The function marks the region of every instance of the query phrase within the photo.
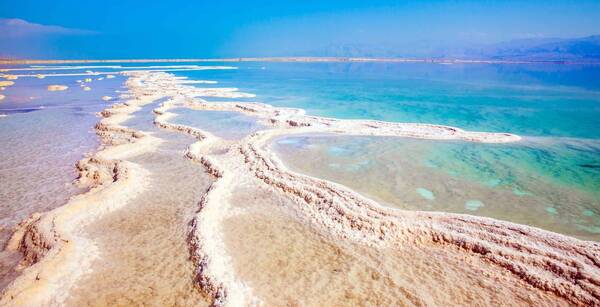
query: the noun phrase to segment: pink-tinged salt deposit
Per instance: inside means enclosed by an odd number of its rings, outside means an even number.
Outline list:
[[[231,255],[223,251],[223,234],[217,230],[229,214],[228,198],[245,185],[250,190],[258,190],[264,185],[288,197],[295,205],[291,206],[303,220],[334,239],[385,250],[399,246],[413,250],[407,259],[410,268],[420,261],[439,262],[437,269],[456,283],[442,283],[430,272],[410,272],[423,278],[431,289],[422,289],[426,293],[441,292],[441,300],[428,302],[439,304],[453,300],[462,305],[469,293],[461,294],[457,287],[461,282],[467,285],[472,283],[459,275],[466,269],[460,260],[453,265],[449,258],[463,259],[480,272],[470,287],[475,287],[480,280],[488,280],[502,296],[493,299],[508,304],[525,304],[519,297],[526,295],[538,296],[537,303],[576,304],[594,304],[599,293],[595,286],[600,279],[600,269],[593,260],[600,250],[595,244],[526,226],[484,218],[453,214],[410,212],[386,208],[342,186],[293,172],[287,169],[270,150],[268,144],[276,136],[313,132],[324,132],[340,134],[396,136],[435,139],[455,139],[477,142],[498,143],[519,141],[520,137],[512,134],[471,132],[452,127],[435,125],[392,123],[376,121],[328,119],[305,115],[302,110],[277,108],[262,104],[237,102],[229,103],[213,103],[192,97],[209,95],[213,97],[244,97],[244,94],[230,89],[200,89],[177,85],[181,98],[174,97],[155,110],[157,116],[155,123],[161,127],[190,134],[199,140],[188,148],[187,156],[206,167],[218,180],[204,198],[193,229],[195,236],[192,240],[198,265],[200,285],[214,298],[216,304],[244,305],[262,301],[268,297],[255,296],[257,292],[268,293],[263,289],[249,289],[244,280],[231,271]],[[202,110],[216,110],[237,111],[253,116],[273,128],[253,133],[224,154],[210,154],[223,151],[224,141],[198,129],[169,123],[169,109],[182,106]],[[418,285],[415,289],[409,291],[412,303],[427,304],[428,298],[419,295]],[[584,268],[586,278],[585,285],[573,281],[570,276]],[[476,302],[470,297],[470,304],[485,304],[488,293],[480,289],[482,301]],[[439,252],[417,255],[416,251],[434,249]],[[404,256],[389,251],[386,257],[397,257],[399,261]],[[561,267],[560,273],[554,269],[555,264]],[[245,259],[247,266],[253,259]]]
[[[104,117],[95,128],[104,146],[102,150],[78,163],[80,182],[93,188],[60,208],[31,218],[21,224],[8,247],[23,251],[30,266],[3,293],[0,305],[63,305],[79,287],[93,289],[95,295],[105,290],[93,285],[109,276],[96,275],[107,263],[100,257],[115,250],[97,250],[93,234],[83,235],[80,228],[120,208],[125,209],[135,199],[150,191],[155,174],[130,161],[133,157],[154,152],[163,139],[121,125],[144,105],[165,99],[154,111],[154,124],[161,129],[187,135],[193,139],[183,155],[212,176],[214,181],[197,198],[197,210],[190,220],[177,221],[187,230],[187,245],[193,266],[182,280],[192,280],[200,292],[215,306],[349,304],[402,305],[597,305],[600,292],[600,245],[522,225],[468,215],[404,211],[382,206],[344,186],[291,171],[271,151],[269,144],[274,137],[308,133],[389,136],[495,143],[518,142],[520,137],[514,134],[474,132],[447,126],[360,120],[343,120],[308,116],[300,109],[278,108],[266,104],[241,102],[209,102],[198,97],[247,98],[255,95],[240,92],[234,88],[202,88],[186,85],[184,80],[162,72],[126,72],[130,98],[125,104],[116,104],[100,113]],[[233,111],[251,116],[267,127],[238,141],[225,140],[199,129],[169,122],[174,115],[169,109],[184,107],[198,110]],[[145,288],[146,277],[131,285],[127,276],[118,276],[120,287]],[[146,257],[160,257],[162,253],[134,255],[131,261],[141,261]],[[161,272],[159,267],[149,267],[146,276]],[[115,242],[114,249],[122,248],[122,242]],[[173,195],[159,195],[172,200]],[[129,305],[147,303],[130,301]],[[152,243],[153,237],[143,237]]]
[[[68,86],[62,85],[49,85],[47,88],[48,91],[63,91],[68,89]]]

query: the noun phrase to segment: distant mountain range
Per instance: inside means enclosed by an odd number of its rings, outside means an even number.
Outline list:
[[[585,60],[596,61],[600,61],[600,35],[589,36],[589,37],[570,39],[559,39],[555,38],[537,39],[526,39],[516,40],[468,50],[465,51],[465,56],[473,58],[497,59],[506,60],[540,60],[563,61],[580,61]]]
[[[600,35],[569,39],[553,38],[544,38],[522,39],[488,45],[472,45],[468,47],[434,48],[430,42],[417,42],[408,46],[398,47],[388,47],[363,44],[343,44],[331,45],[321,50],[316,50],[308,53],[309,56],[363,57],[408,57],[417,58],[493,60],[538,61],[571,61],[600,62]]]

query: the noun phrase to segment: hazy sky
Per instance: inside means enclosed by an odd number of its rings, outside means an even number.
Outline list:
[[[66,1],[0,0],[0,55],[15,57],[58,58],[164,58],[287,55],[317,54],[328,48],[350,44],[385,49],[417,51],[432,48],[445,48],[475,44],[485,44],[521,38],[548,37],[577,37],[600,34],[600,1],[376,1],[256,1],[88,1],[84,0]]]

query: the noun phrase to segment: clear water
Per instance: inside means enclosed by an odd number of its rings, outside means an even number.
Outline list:
[[[527,137],[528,141],[517,145],[486,145],[451,148],[436,141],[427,146],[430,159],[443,166],[432,167],[476,181],[490,180],[490,184],[505,185],[529,180],[520,170],[527,170],[542,182],[586,193],[597,199],[598,192],[599,152],[597,143],[600,138],[600,66],[564,65],[458,65],[359,63],[257,63],[188,63],[203,65],[230,65],[240,67],[236,70],[181,71],[175,74],[193,79],[219,81],[215,86],[237,87],[258,97],[238,100],[258,101],[280,106],[305,108],[309,114],[343,118],[366,118],[393,121],[447,124],[473,130],[513,132]],[[0,113],[9,116],[0,118],[1,157],[0,172],[1,177],[0,196],[6,209],[2,211],[2,241],[6,240],[12,226],[28,214],[57,206],[75,192],[69,185],[74,176],[73,165],[82,155],[94,149],[97,144],[92,128],[97,119],[94,113],[103,109],[106,103],[99,98],[105,95],[114,96],[124,80],[120,78],[91,82],[89,93],[82,90],[75,81],[83,77],[48,77],[44,79],[21,78],[1,92],[7,97],[0,102]],[[260,128],[250,119],[230,113],[178,112],[182,114],[173,121],[198,126],[227,138],[236,139]],[[513,163],[492,166],[509,174],[499,183],[482,160],[497,162],[497,157],[512,159]],[[423,199],[434,197],[437,202],[441,196],[429,187],[415,192]],[[598,214],[598,206],[596,202],[586,205],[584,218],[590,219]],[[62,92],[47,92],[46,87],[51,84],[68,84],[69,90]],[[87,69],[76,70],[30,71],[26,73],[78,73]],[[561,214],[558,208],[548,205],[544,214]],[[483,200],[485,206],[473,205],[474,212],[483,212],[489,205]],[[598,224],[586,223],[593,232]],[[132,63],[122,66],[141,66],[145,64]],[[94,71],[112,71],[95,67]],[[517,186],[517,194],[525,188]]]
[[[597,240],[599,235],[600,153],[600,66],[539,64],[483,64],[463,65],[364,63],[237,63],[239,70],[188,72],[181,73],[194,78],[216,80],[220,86],[235,87],[258,95],[255,100],[279,106],[304,108],[310,114],[340,118],[378,119],[387,121],[444,124],[472,130],[515,133],[524,136],[525,140],[516,144],[500,145],[394,140],[379,141],[392,154],[397,156],[396,164],[425,156],[424,161],[415,161],[424,168],[420,171],[429,174],[423,179],[447,181],[459,177],[465,189],[467,182],[481,186],[483,199],[455,199],[453,206],[441,207],[427,203],[447,203],[454,193],[443,194],[425,186],[410,186],[410,191],[390,189],[386,203],[404,202],[403,207],[426,210],[442,210],[492,216],[520,222],[586,238]],[[285,160],[300,168],[294,161],[309,155],[319,162],[301,169],[325,176],[327,170],[331,169],[330,178],[340,180],[364,175],[370,165],[363,161],[330,161],[326,157],[340,148],[335,140],[319,141],[310,138],[308,145],[320,144],[313,154],[290,144],[294,151],[278,146],[290,158]],[[363,140],[354,138],[339,142],[352,148],[348,154],[367,158],[378,153],[361,148]],[[388,176],[401,176],[403,170],[396,165],[389,165]],[[485,189],[501,189],[509,192],[498,195],[484,193]],[[519,203],[536,198],[535,205],[515,207]],[[337,152],[336,159],[343,160],[344,152]],[[344,167],[348,167],[352,175],[344,174]],[[375,195],[372,190],[355,186]],[[414,195],[414,200],[406,195]]]
[[[0,224],[9,233],[10,227],[33,212],[44,211],[63,204],[68,197],[73,194],[73,188],[70,183],[76,175],[74,165],[85,154],[96,149],[98,142],[92,126],[99,120],[95,113],[106,107],[106,103],[100,98],[105,95],[115,96],[115,89],[119,88],[124,79],[118,78],[94,82],[92,91],[84,91],[78,86],[74,77],[55,77],[46,79],[22,78],[15,80],[15,85],[8,87],[1,93],[7,97],[0,102],[0,114],[6,114],[0,120],[0,138],[2,143],[0,147],[0,201],[3,205],[3,209],[0,213]],[[48,92],[46,87],[51,84],[69,85],[69,90],[56,92]],[[4,242],[6,238],[4,233],[0,242]]]
[[[259,96],[251,99],[280,106],[305,108],[311,114],[344,118],[362,118],[447,124],[476,130],[513,132],[528,136],[522,143],[498,145],[388,138],[303,136],[275,140],[274,146],[291,168],[343,183],[386,204],[413,210],[438,210],[491,216],[545,228],[586,239],[599,240],[599,171],[598,90],[600,86],[598,68],[584,66],[384,64],[310,64],[242,63],[239,70],[178,72],[194,79],[219,80],[218,86],[236,87]],[[366,301],[376,305],[407,304],[474,303],[526,305],[530,294],[523,282],[513,276],[484,275],[476,267],[491,267],[490,263],[454,250],[429,246],[422,249],[397,245],[388,250],[369,249],[324,237],[298,218],[287,198],[274,196],[272,190],[244,189],[242,181],[230,197],[235,214],[229,215],[222,226],[227,250],[237,274],[271,305],[318,304],[323,302],[355,304]],[[169,305],[203,304],[194,287],[185,239],[189,221],[197,208],[197,201],[210,183],[201,167],[195,167],[181,155],[193,138],[158,130],[152,123],[154,104],[143,108],[125,126],[153,132],[167,141],[155,152],[131,158],[152,172],[151,188],[125,208],[85,227],[84,234],[93,238],[103,254],[69,298],[73,304],[133,304],[154,301]],[[48,210],[60,205],[77,190],[71,185],[74,163],[98,144],[92,129],[97,119],[94,113],[107,106],[100,96],[114,96],[123,79],[93,81],[89,92],[82,91],[75,82],[79,77],[16,80],[16,85],[2,92],[8,97],[0,103],[0,113],[9,115],[0,119],[0,190],[2,242],[16,223],[33,212]],[[235,139],[259,129],[253,121],[241,115],[174,110],[180,115],[172,119]],[[13,275],[14,255],[0,254],[0,289]],[[65,84],[71,87],[66,92],[46,92],[48,84]],[[423,293],[424,301],[401,301],[408,293]],[[557,303],[542,293],[545,304]]]
[[[0,92],[7,97],[0,101],[0,114],[7,115],[0,118],[0,246],[4,246],[11,235],[15,225],[35,212],[44,212],[63,205],[71,196],[83,192],[71,183],[76,178],[75,163],[87,153],[94,151],[99,144],[93,128],[98,119],[96,113],[106,107],[106,103],[100,98],[105,95],[115,96],[115,89],[119,89],[124,79],[120,78],[92,82],[92,91],[83,91],[76,83],[77,77],[49,77],[44,79],[30,78],[21,78],[14,80],[15,84]],[[1,251],[0,256],[0,289],[15,276],[13,269],[19,259],[19,255],[8,251]],[[69,90],[56,92],[47,92],[47,86],[53,84],[69,85]]]
[[[399,243],[386,248],[367,246],[337,237],[330,237],[311,227],[311,223],[303,219],[293,208],[298,207],[286,195],[265,187],[246,185],[244,180],[239,180],[228,200],[232,207],[223,225],[224,243],[237,277],[267,306],[434,306],[502,305],[519,306],[538,303],[542,305],[569,305],[562,300],[543,292],[534,298],[529,287],[513,275],[476,255],[442,245],[428,244],[421,246]]]
[[[419,140],[400,138],[316,135],[279,138],[273,143],[273,147],[286,164],[294,170],[341,183],[385,204],[403,209],[454,212],[486,216],[535,226],[585,239],[600,240],[600,172],[597,167],[600,163],[600,142],[583,142],[568,140],[553,141],[548,138],[531,138],[515,144],[484,144],[461,142]]]
[[[266,128],[261,125],[253,118],[237,112],[213,111],[205,111],[193,110],[185,108],[176,108],[169,111],[177,115],[168,121],[177,124],[184,125],[204,130],[216,136],[229,140],[238,140],[258,130]]]
[[[150,188],[139,194],[124,207],[108,214],[84,227],[82,233],[93,240],[100,250],[100,258],[94,261],[89,273],[82,278],[67,299],[66,305],[71,306],[97,305],[106,306],[121,306],[145,304],[165,306],[209,306],[194,285],[194,266],[189,257],[189,247],[186,239],[189,233],[189,223],[197,211],[198,200],[208,188],[211,179],[201,166],[193,163],[182,154],[190,143],[195,142],[193,138],[182,133],[165,131],[153,125],[154,113],[151,111],[163,101],[159,100],[142,108],[134,113],[132,118],[124,122],[123,126],[150,133],[164,141],[155,150],[129,157],[128,160],[137,164],[150,172],[149,180]]]
[[[385,63],[232,63],[240,68],[236,70],[180,72],[176,74],[198,79],[219,81],[218,86],[235,87],[258,96],[251,99],[279,106],[304,108],[310,114],[330,117],[376,119],[389,121],[446,124],[473,130],[510,132],[530,136],[554,136],[584,138],[600,138],[600,66],[534,64],[529,65],[501,64],[496,65],[484,64],[457,65]]]

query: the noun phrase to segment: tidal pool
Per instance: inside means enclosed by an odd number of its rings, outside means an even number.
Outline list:
[[[178,115],[168,121],[176,124],[180,124],[204,130],[215,135],[215,136],[230,140],[239,140],[263,127],[253,118],[237,112],[221,111],[203,111],[184,108],[176,108],[169,111]]]
[[[277,138],[271,146],[287,166],[296,171],[343,184],[386,205],[402,209],[463,213],[490,217],[538,227],[588,240],[600,240],[600,170],[588,165],[600,165],[600,144],[592,140],[544,138],[528,138],[515,144],[481,144],[464,142],[420,140],[403,138],[319,135],[303,135]]]

